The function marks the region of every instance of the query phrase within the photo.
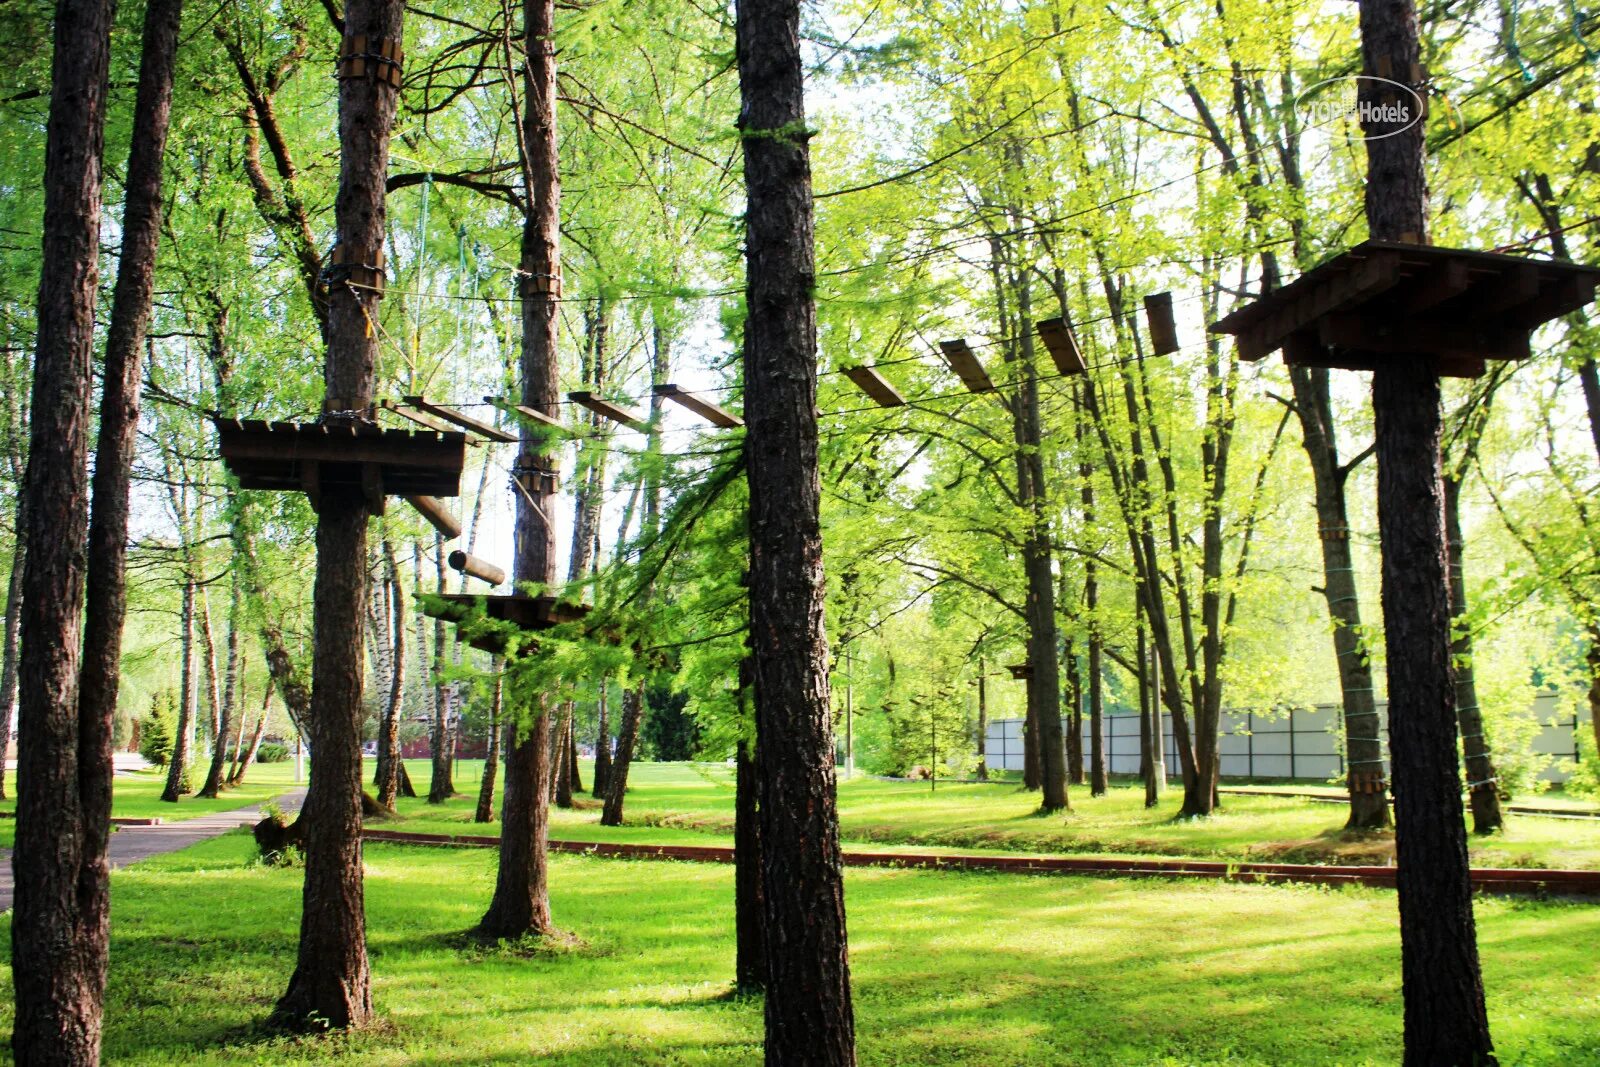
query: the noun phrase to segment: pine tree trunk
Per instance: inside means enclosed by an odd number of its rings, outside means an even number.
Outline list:
[[[759,801],[759,770],[757,758],[752,758],[748,742],[741,738],[737,746],[734,844],[736,953],[735,986],[740,993],[754,993],[764,989],[767,969],[765,953]]]
[[[559,217],[560,196],[555,109],[557,95],[553,0],[525,0],[522,144],[525,183],[530,192],[522,233],[520,254],[522,334],[521,367],[523,404],[554,418],[558,413],[557,302],[560,292]],[[550,712],[542,695],[509,751],[506,762],[501,841],[495,894],[478,930],[486,937],[512,938],[553,932],[547,886],[548,783],[546,779]],[[534,471],[558,466],[543,433],[525,424],[516,466],[524,488],[516,494],[515,580],[549,586],[555,581],[554,528],[546,517],[554,511],[554,499]]]
[[[489,823],[494,821],[495,815],[493,804],[496,778],[500,756],[503,684],[497,676],[495,683],[491,705],[487,749],[474,818],[475,823]],[[497,675],[503,668],[497,661],[494,668]]]
[[[108,930],[105,858],[110,764],[109,729],[82,720],[79,704],[80,620],[84,602],[84,546],[89,533],[87,452],[100,227],[101,173],[112,5],[101,0],[60,0],[56,7],[51,93],[43,187],[45,202],[28,466],[23,490],[32,532],[23,579],[19,664],[19,790],[13,863],[16,877],[12,933],[13,982],[16,1008],[12,1047],[19,1065],[93,1065],[99,1063]]]
[[[599,682],[598,703],[598,718],[592,795],[597,799],[602,799],[608,794],[612,759],[612,743],[610,733],[607,680],[603,678]]]
[[[280,1023],[298,1027],[357,1028],[370,1022],[373,1010],[366,947],[361,839],[363,634],[370,584],[367,579],[369,505],[363,493],[325,493],[318,507],[316,576],[313,593],[314,639],[309,788],[299,821],[305,828],[305,875],[297,967],[273,1014]],[[336,207],[338,244],[357,255],[372,255],[383,247],[386,213],[385,182],[398,90],[371,75],[339,80],[340,179]],[[343,425],[370,418],[378,340],[367,324],[372,298],[351,287],[333,285],[329,297],[325,421]],[[345,38],[401,40],[404,11],[402,0],[350,0],[345,13]]]
[[[985,659],[980,656],[978,663],[977,693],[978,707],[977,742],[977,757],[976,778],[981,781],[987,781],[989,776],[986,755],[986,737],[988,721],[986,682],[987,677]]]
[[[1102,647],[1098,636],[1091,634],[1088,660],[1091,752],[1090,757],[1090,787],[1092,796],[1104,796],[1108,790],[1106,757],[1104,743],[1104,712],[1102,678]]]
[[[1476,686],[1473,639],[1466,614],[1468,606],[1463,565],[1464,540],[1459,515],[1460,482],[1447,476],[1442,482],[1449,564],[1450,603],[1455,629],[1451,648],[1455,677],[1454,691],[1457,720],[1467,773],[1467,788],[1475,834],[1490,834],[1504,827],[1499,780],[1486,734]]]
[[[569,703],[569,719],[566,734],[566,742],[567,748],[566,765],[568,773],[568,789],[570,794],[575,795],[583,793],[583,788],[579,765],[579,754],[576,742],[575,729],[575,724],[570,717],[570,711],[571,705]]]
[[[1442,493],[1440,384],[1431,359],[1424,355],[1385,357],[1374,374],[1372,391],[1378,473],[1378,516],[1383,555],[1382,600],[1385,624],[1402,958],[1406,1065],[1494,1063],[1478,956],[1460,783],[1451,648],[1451,615]],[[1368,166],[1366,209],[1371,237],[1381,240],[1427,240],[1427,199],[1422,122],[1396,133],[1371,122],[1367,140]],[[1360,7],[1364,70],[1370,76],[1385,70],[1404,80],[1420,61],[1417,18],[1412,0],[1371,0]],[[1362,83],[1362,101],[1379,103],[1376,81]]]
[[[736,5],[736,48],[741,90],[741,129],[746,184],[747,314],[744,336],[746,457],[749,492],[751,653],[761,778],[760,807],[767,963],[766,1064],[823,1067],[854,1064],[855,1055],[828,685],[817,448],[814,229],[797,0],[740,0]]]
[[[1069,639],[1065,644],[1064,659],[1066,683],[1063,695],[1066,725],[1064,731],[1069,784],[1080,785],[1084,783],[1084,766],[1082,719],[1081,713],[1082,697],[1081,675],[1073,642]]]
[[[1040,788],[1041,780],[1038,733],[1036,712],[1037,702],[1033,693],[1038,682],[1031,676],[1025,680],[1025,707],[1023,725],[1023,783],[1026,790],[1035,791]]]
[[[644,700],[642,683],[623,692],[622,717],[617,744],[617,750],[608,775],[608,786],[601,819],[602,826],[622,826],[627,781],[644,709]]]

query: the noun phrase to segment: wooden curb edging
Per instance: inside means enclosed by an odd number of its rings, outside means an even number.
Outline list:
[[[845,866],[1030,873],[1201,879],[1268,884],[1362,885],[1383,888],[1395,888],[1396,868],[1379,866],[1338,866],[1186,860],[993,856],[975,855],[940,855],[847,851],[842,854]],[[1600,897],[1600,871],[1476,868],[1470,873],[1475,887],[1483,892],[1506,895],[1547,895]],[[626,843],[550,840],[547,847],[554,852],[615,858],[672,860],[711,863],[732,863],[733,849],[720,846],[652,845]],[[362,836],[369,841],[435,846],[489,848],[498,847],[498,836],[458,835],[365,829]]]

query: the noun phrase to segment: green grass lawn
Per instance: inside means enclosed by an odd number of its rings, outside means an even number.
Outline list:
[[[1072,812],[1043,818],[1036,813],[1037,796],[1010,784],[926,784],[860,778],[839,783],[840,826],[846,844],[1061,854],[1116,854],[1321,862],[1383,862],[1392,852],[1392,839],[1343,841],[1340,834],[1345,814],[1343,807],[1293,797],[1224,795],[1221,811],[1204,820],[1173,820],[1179,797],[1174,790],[1157,810],[1144,809],[1142,788],[1115,784],[1106,797],[1091,798],[1085,788],[1072,790]],[[732,768],[705,764],[638,764],[631,773],[624,828],[600,828],[598,807],[552,812],[551,836],[579,840],[628,840],[661,843],[730,843],[734,792]],[[1470,842],[1477,865],[1600,869],[1600,823],[1513,815],[1505,832]],[[462,761],[455,779],[462,796],[444,805],[430,805],[420,799],[402,801],[396,829],[442,832],[495,833],[495,828],[470,823],[482,763]],[[409,768],[419,789],[426,790],[427,765],[421,762]],[[582,769],[586,785],[591,771],[586,763]]]
[[[732,871],[724,866],[555,857],[551,893],[557,921],[586,942],[577,950],[531,955],[471,948],[458,937],[481,913],[493,885],[493,852],[372,845],[366,849],[368,922],[379,1029],[358,1035],[317,1039],[273,1037],[258,1028],[293,966],[301,871],[259,867],[247,837],[235,834],[114,873],[112,962],[106,1021],[105,1062],[118,1064],[347,1062],[354,1064],[714,1064],[759,1063],[760,1003],[727,997],[732,966]],[[1399,958],[1392,892],[857,869],[846,874],[860,1056],[864,1064],[1349,1064],[1397,1062],[1400,1036]],[[1476,904],[1491,1018],[1503,1063],[1569,1065],[1600,1059],[1600,907],[1484,900]],[[0,990],[0,1027],[9,1027],[10,990]]]

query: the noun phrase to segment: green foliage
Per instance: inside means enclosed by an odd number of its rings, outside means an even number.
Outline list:
[[[290,759],[292,755],[292,751],[289,746],[279,742],[263,742],[258,748],[256,758],[257,763],[267,764],[284,762]]]
[[[646,691],[647,709],[641,731],[642,750],[644,758],[664,762],[692,760],[698,754],[701,730],[697,719],[687,713],[688,694],[663,687],[652,687]]]
[[[150,763],[163,768],[167,766],[175,746],[174,732],[177,713],[175,694],[168,689],[155,694],[149,711],[140,721],[140,739],[139,752]]]

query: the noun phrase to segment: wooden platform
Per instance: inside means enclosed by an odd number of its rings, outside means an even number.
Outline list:
[[[1396,354],[1427,354],[1436,357],[1441,376],[1474,377],[1483,374],[1486,359],[1514,360],[1528,358],[1530,333],[1544,323],[1583,307],[1594,299],[1600,268],[1491,253],[1409,244],[1368,241],[1317,266],[1286,286],[1212,324],[1210,330],[1236,337],[1240,357],[1254,362],[1281,348],[1288,364],[1371,371]]]
[[[307,492],[314,505],[328,492],[365,492],[380,512],[385,496],[457,497],[465,455],[465,433],[385,429],[369,424],[305,424],[228,418],[214,417],[223,460],[245,489]]]
[[[490,619],[512,623],[523,632],[537,632],[583,619],[590,611],[589,606],[562,601],[550,596],[531,597],[523,594],[434,594],[422,600],[424,614],[460,624],[481,604]],[[471,646],[495,655],[505,652],[504,642],[496,634],[479,634],[466,639]]]

